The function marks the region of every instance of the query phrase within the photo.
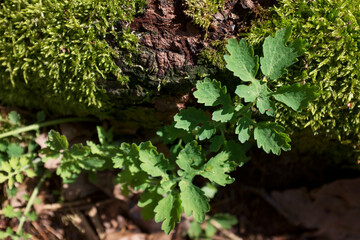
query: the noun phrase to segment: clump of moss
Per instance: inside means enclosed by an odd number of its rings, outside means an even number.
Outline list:
[[[293,37],[302,38],[307,41],[307,50],[299,65],[289,70],[286,78],[281,79],[279,83],[309,82],[313,85],[319,86],[321,93],[320,97],[302,114],[296,116],[282,107],[279,108],[277,118],[291,128],[304,126],[310,126],[315,133],[325,133],[329,136],[357,144],[359,140],[360,120],[360,30],[360,0],[349,1],[345,0],[316,0],[312,1],[304,0],[280,0],[278,7],[271,8],[269,19],[255,24],[248,36],[248,40],[253,44],[258,44],[270,33],[287,26],[293,26]]]
[[[210,42],[210,46],[203,49],[199,54],[199,62],[200,64],[204,63],[208,63],[212,66],[214,66],[222,70],[224,69],[226,64],[223,56],[228,53],[226,49],[226,47],[227,39],[225,40],[215,40]]]
[[[194,23],[200,26],[206,30],[210,27],[213,20],[216,13],[224,8],[226,0],[184,0],[184,5],[186,9],[184,13],[193,19]]]
[[[115,63],[115,59],[122,55],[127,64],[131,65],[131,55],[136,53],[136,46],[138,38],[126,29],[118,29],[114,27],[116,21],[130,22],[139,9],[145,6],[145,0],[75,0],[71,1],[67,0],[9,0],[0,3],[0,100],[6,103],[30,108],[39,107],[63,113],[86,112],[90,109],[99,109],[103,106],[107,99],[105,92],[102,88],[102,82],[106,79],[111,78],[121,82],[129,81],[127,77]]]

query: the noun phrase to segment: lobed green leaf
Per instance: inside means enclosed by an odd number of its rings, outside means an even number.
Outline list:
[[[210,118],[204,114],[206,113],[202,110],[197,109],[193,107],[190,107],[185,109],[181,109],[179,113],[174,116],[175,126],[176,128],[183,129],[187,131],[191,131],[193,130],[201,123],[207,122]]]
[[[162,231],[163,229],[166,234],[169,234],[172,229],[174,229],[176,223],[180,222],[181,215],[182,211],[181,202],[180,198],[178,194],[170,194],[161,200],[160,200],[158,204],[154,210],[155,214],[155,222],[159,222],[163,221],[162,226]]]
[[[226,87],[221,87],[221,83],[215,80],[211,80],[208,78],[206,78],[202,81],[198,81],[196,85],[197,89],[194,93],[194,95],[198,100],[199,103],[204,103],[205,106],[215,106],[222,105],[222,108],[215,111],[212,116],[212,120],[216,121],[225,122],[230,121],[234,113],[234,108],[232,103],[231,96],[227,92]]]
[[[243,116],[237,123],[236,125],[235,132],[238,136],[239,141],[242,143],[244,143],[250,139],[250,126],[254,125],[253,124],[253,121],[247,116]]]
[[[157,153],[156,147],[153,146],[149,140],[148,142],[144,142],[139,145],[139,160],[142,162],[140,166],[142,169],[150,175],[154,177],[166,177],[168,176],[167,171],[170,170],[170,165],[168,161],[161,152],[161,154]]]
[[[274,37],[268,36],[265,40],[263,46],[263,51],[264,57],[260,57],[261,69],[263,74],[273,80],[278,78],[286,72],[285,68],[289,67],[297,61],[297,57],[301,56],[304,52],[304,45],[302,39],[297,39],[288,45],[286,44],[291,34],[292,29],[288,27],[280,30],[276,32]]]
[[[200,175],[206,178],[207,178],[212,182],[216,183],[222,186],[232,183],[235,180],[225,173],[227,173],[231,171],[232,170],[231,166],[229,162],[230,154],[224,151],[219,153],[216,156],[211,158],[204,166],[204,171]]]
[[[182,180],[179,182],[179,186],[181,191],[180,195],[185,214],[189,217],[192,213],[194,218],[197,222],[203,222],[205,218],[205,214],[210,210],[209,204],[209,200],[201,189],[191,183],[190,181],[186,180]]]
[[[290,136],[289,138],[288,134],[284,133],[284,128],[276,123],[270,122],[260,122],[255,125],[254,134],[254,138],[257,142],[258,147],[263,149],[266,153],[272,152],[275,154],[280,155],[281,150],[287,151],[291,149],[289,142],[291,141]]]
[[[241,39],[239,43],[236,39],[229,39],[226,47],[230,55],[225,55],[224,58],[227,64],[226,67],[231,71],[243,81],[248,81],[252,82],[256,80],[255,79],[259,66],[259,60],[258,56],[254,56],[254,52],[252,47],[247,45],[245,39]]]
[[[53,130],[50,130],[49,134],[48,132],[48,141],[46,142],[50,149],[56,151],[67,149],[69,145],[67,140],[66,137],[57,132]]]
[[[157,193],[156,188],[154,189],[148,189],[146,192],[142,193],[138,202],[138,206],[142,208],[141,211],[141,215],[143,216],[144,220],[149,220],[154,218],[155,214],[155,212],[154,211],[160,200],[163,199],[163,196]]]
[[[279,88],[276,92],[271,95],[277,100],[292,108],[293,110],[298,111],[308,106],[310,102],[314,100],[318,97],[318,93],[317,92],[318,88],[314,86],[310,86],[309,84],[302,85],[298,83],[288,86],[283,86]]]

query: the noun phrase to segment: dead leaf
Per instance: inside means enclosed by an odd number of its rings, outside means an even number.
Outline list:
[[[283,209],[296,218],[301,224],[303,226],[309,229],[317,229],[315,236],[327,237],[329,239],[346,239],[350,240],[360,239],[360,192],[359,188],[360,184],[360,178],[355,179],[339,180],[321,187],[321,188],[310,191],[304,188],[288,190],[283,192],[274,191],[271,195]]]
[[[105,239],[106,240],[146,240],[146,234],[140,233],[131,233],[127,232],[125,233],[121,231],[119,232],[115,232],[107,235]]]

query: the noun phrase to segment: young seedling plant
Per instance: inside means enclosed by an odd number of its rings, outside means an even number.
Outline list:
[[[188,216],[192,215],[195,221],[203,222],[206,214],[210,209],[209,200],[200,187],[193,183],[194,178],[200,176],[213,183],[224,186],[235,180],[228,174],[247,160],[243,143],[253,139],[266,153],[280,154],[281,150],[286,151],[290,150],[290,138],[283,127],[274,121],[258,121],[252,116],[262,114],[269,119],[275,115],[276,108],[275,101],[278,101],[297,111],[308,106],[309,102],[317,97],[317,88],[308,85],[296,84],[279,87],[275,92],[269,88],[269,83],[274,82],[286,72],[286,68],[294,64],[304,51],[302,40],[297,39],[290,43],[286,43],[291,35],[291,28],[286,28],[276,32],[274,37],[270,36],[263,42],[263,57],[254,56],[253,48],[243,39],[239,42],[235,39],[229,39],[227,47],[229,55],[225,55],[226,67],[240,78],[234,96],[228,93],[226,86],[222,86],[219,81],[206,78],[196,84],[195,99],[209,109],[198,109],[194,107],[183,109],[175,115],[173,124],[162,129],[158,133],[165,143],[172,143],[171,156],[167,158],[149,141],[138,144],[122,143],[120,147],[115,146],[106,141],[105,132],[99,128],[100,146],[90,141],[86,146],[76,145],[69,149],[65,138],[54,132],[50,132],[49,151],[50,155],[63,153],[63,160],[58,169],[58,174],[64,177],[70,177],[72,173],[79,173],[82,169],[94,171],[108,168],[121,169],[116,181],[122,184],[123,193],[128,193],[131,189],[143,191],[138,204],[142,209],[142,214],[145,219],[150,219],[154,218],[156,222],[162,222],[162,229],[168,234],[179,221],[183,211]],[[237,135],[238,141],[231,140],[231,132]],[[259,73],[259,62],[262,74]],[[111,167],[108,162],[114,163]]]
[[[235,181],[228,173],[247,162],[245,142],[253,141],[267,153],[280,154],[281,150],[286,151],[290,150],[290,138],[283,127],[274,121],[276,107],[275,102],[277,101],[297,111],[307,107],[309,103],[317,97],[317,88],[306,84],[283,85],[275,90],[270,89],[279,77],[286,73],[286,68],[297,62],[297,58],[304,53],[303,40],[297,39],[287,44],[292,28],[285,28],[268,37],[264,40],[262,57],[254,56],[253,48],[243,40],[230,39],[226,47],[230,55],[225,55],[226,66],[239,79],[235,94],[228,94],[226,86],[221,85],[219,81],[206,78],[196,83],[196,90],[193,94],[199,103],[203,104],[206,108],[187,107],[175,115],[173,124],[160,130],[158,134],[165,143],[171,145],[170,156],[166,157],[149,141],[138,144],[123,143],[119,146],[113,143],[111,134],[98,127],[99,144],[89,141],[86,145],[76,144],[70,148],[66,138],[55,131],[49,133],[48,147],[41,152],[46,155],[42,161],[62,156],[57,172],[66,182],[85,170],[96,175],[96,171],[107,169],[120,169],[116,181],[122,185],[123,194],[127,194],[133,189],[142,191],[138,204],[142,209],[143,219],[153,219],[157,222],[162,222],[162,229],[168,234],[180,220],[183,211],[188,216],[192,215],[194,220],[200,223],[205,220],[206,213],[210,211],[209,198],[200,187],[194,183],[194,177],[200,177],[214,184],[225,186]],[[238,140],[232,140],[234,135]]]

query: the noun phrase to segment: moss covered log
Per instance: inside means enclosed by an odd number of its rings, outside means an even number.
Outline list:
[[[108,98],[102,86],[105,79],[113,79],[122,84],[128,81],[128,76],[116,65],[116,61],[123,61],[125,65],[132,66],[131,58],[137,51],[138,38],[126,28],[116,29],[115,23],[119,21],[131,22],[135,14],[145,8],[145,0],[84,1],[80,0],[71,1],[23,0],[10,0],[0,3],[0,86],[1,92],[0,99],[3,103],[31,108],[51,109],[55,112],[65,114],[73,113],[84,114],[91,112],[95,112],[101,108],[106,108]]]

